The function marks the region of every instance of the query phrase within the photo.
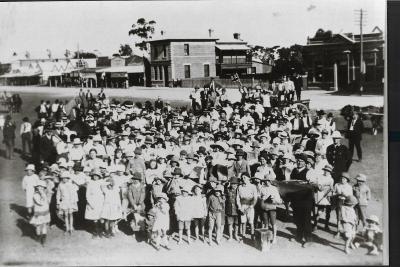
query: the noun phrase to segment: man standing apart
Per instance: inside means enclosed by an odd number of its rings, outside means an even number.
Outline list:
[[[3,143],[5,144],[6,148],[6,158],[9,159],[13,159],[14,154],[15,136],[15,132],[16,126],[12,119],[10,115],[7,115],[4,123],[3,134]]]
[[[294,79],[294,83],[295,87],[296,97],[297,101],[300,101],[301,100],[301,96],[302,84],[303,83],[302,80],[302,76],[298,74],[297,74]]]
[[[364,129],[364,126],[362,121],[358,113],[354,111],[352,118],[352,120],[348,122],[348,128],[347,137],[349,141],[349,145],[350,157],[352,159],[354,151],[354,147],[355,145],[357,151],[358,161],[361,162],[362,160],[362,151],[361,147],[362,133]]]

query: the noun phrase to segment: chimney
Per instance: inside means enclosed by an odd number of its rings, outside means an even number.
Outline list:
[[[208,29],[209,34],[209,38],[213,37],[212,36],[212,32],[215,30],[211,29]]]
[[[240,37],[240,33],[234,33],[233,36],[233,38],[237,40],[241,40]]]

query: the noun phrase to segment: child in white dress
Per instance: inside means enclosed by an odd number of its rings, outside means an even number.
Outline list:
[[[25,192],[26,200],[26,206],[28,213],[29,216],[31,216],[33,211],[33,200],[34,190],[35,186],[39,180],[39,178],[35,173],[35,166],[32,164],[28,164],[25,169],[26,173],[26,174],[23,178],[22,183],[22,187]]]
[[[115,185],[115,181],[111,178],[107,184],[102,186],[102,190],[104,194],[104,201],[102,210],[100,215],[102,219],[104,219],[105,232],[106,232],[105,236],[108,238],[114,236],[114,232],[113,230],[115,226],[115,221],[122,218],[122,212],[120,192],[120,188]]]
[[[79,210],[77,205],[78,199],[78,195],[77,191],[79,189],[77,185],[71,182],[70,172],[64,171],[60,176],[61,182],[58,187],[56,196],[57,198],[57,209],[59,213],[64,219],[66,228],[64,233],[69,233],[71,236],[73,229],[74,231],[73,224],[73,213]]]
[[[35,187],[35,192],[33,195],[33,216],[30,221],[31,224],[35,226],[36,230],[37,239],[41,242],[42,246],[44,246],[46,240],[47,230],[47,226],[50,221],[50,213],[49,208],[50,200],[46,193],[46,183],[43,181],[39,181]]]
[[[102,211],[104,199],[104,195],[101,186],[105,183],[100,179],[101,175],[100,170],[94,170],[91,176],[92,180],[88,181],[87,185],[86,194],[86,199],[87,201],[85,213],[85,219],[88,220],[93,221],[94,227],[93,238],[100,236],[101,230],[101,218],[100,216]]]
[[[169,210],[170,208],[168,202],[168,196],[164,193],[162,193],[157,196],[157,201],[155,205],[154,206],[155,215],[155,219],[153,227],[153,232],[156,232],[155,245],[158,250],[161,244],[163,246],[167,249],[169,249],[168,238],[167,232],[169,228],[170,220]]]

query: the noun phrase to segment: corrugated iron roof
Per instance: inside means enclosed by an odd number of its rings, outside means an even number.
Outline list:
[[[250,48],[250,47],[244,44],[217,44],[216,47],[217,48],[220,50],[249,50]]]
[[[140,73],[144,72],[144,66],[140,66],[140,65],[138,66],[126,66],[112,67],[96,70],[97,73],[109,72],[112,73],[122,72],[131,73]]]

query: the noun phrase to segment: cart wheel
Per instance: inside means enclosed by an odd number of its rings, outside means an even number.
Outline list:
[[[309,110],[307,106],[301,103],[297,103],[293,104],[293,106],[294,107],[299,111],[297,112],[301,113],[305,110],[306,110],[308,114],[309,112]]]

